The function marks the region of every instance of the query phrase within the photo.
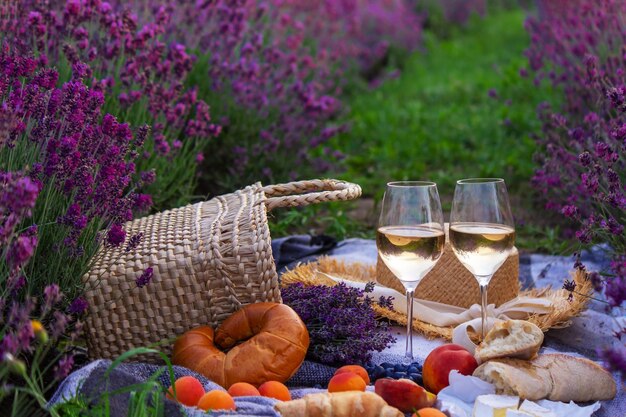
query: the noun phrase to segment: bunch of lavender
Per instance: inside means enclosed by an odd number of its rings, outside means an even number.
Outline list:
[[[281,290],[283,302],[293,308],[304,322],[309,332],[310,344],[307,357],[328,364],[367,364],[371,359],[372,351],[382,351],[396,340],[388,331],[387,323],[378,321],[372,308],[373,300],[364,294],[372,290],[368,286],[365,291],[349,287],[342,283],[331,287],[322,285],[318,286],[305,286],[299,282],[288,286]],[[390,300],[380,300],[388,306]]]
[[[222,127],[212,122],[208,104],[198,97],[196,87],[186,87],[186,81],[195,59],[182,44],[166,41],[166,32],[170,24],[170,13],[163,7],[158,8],[140,24],[137,16],[129,9],[99,0],[26,0],[20,5],[19,13],[13,20],[14,36],[12,42],[21,46],[24,51],[34,53],[40,63],[52,62],[61,69],[60,82],[67,81],[72,73],[63,69],[82,68],[84,83],[108,96],[102,109],[135,126],[151,126],[147,132],[140,132],[145,138],[142,156],[136,160],[137,168],[142,174],[144,188],[154,198],[155,208],[160,209],[187,203],[195,188],[197,178],[195,166],[204,159],[202,152],[208,140],[218,135]]]
[[[609,242],[614,258],[610,270],[603,276],[594,277],[599,290],[603,290],[610,307],[615,308],[618,315],[626,297],[626,269],[624,263],[626,250],[625,217],[626,201],[626,84],[624,48],[626,44],[626,34],[623,30],[623,17],[626,12],[626,3],[612,0],[593,1],[541,1],[538,16],[527,21],[527,28],[531,36],[531,45],[527,53],[531,67],[536,71],[537,80],[547,78],[565,91],[565,102],[561,113],[544,106],[540,110],[540,117],[544,123],[543,134],[538,140],[542,150],[538,155],[540,166],[533,178],[533,184],[546,198],[546,206],[561,213],[576,225],[575,235],[582,245],[600,242]],[[623,347],[616,350],[607,350],[602,355],[609,359],[624,353],[624,331],[617,331],[616,335]],[[610,360],[609,364],[626,374],[625,361]],[[567,290],[576,291],[570,283],[566,283]]]

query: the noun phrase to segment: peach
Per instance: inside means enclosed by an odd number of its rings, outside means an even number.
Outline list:
[[[424,408],[417,411],[411,416],[413,417],[448,417],[443,412],[435,408],[427,407],[429,408]]]
[[[364,367],[357,365],[346,365],[337,369],[334,375],[336,375],[340,373],[348,372],[352,372],[358,375],[365,381],[366,385],[370,385],[370,379],[368,373]]]
[[[259,386],[258,390],[261,395],[267,397],[273,398],[282,401],[287,401],[291,400],[291,395],[288,388],[285,385],[278,381],[267,381]]]
[[[202,396],[197,403],[197,407],[205,411],[210,410],[235,410],[236,406],[233,397],[225,391],[217,390],[211,390]]]
[[[174,386],[169,388],[166,396],[171,399],[175,400],[182,404],[189,406],[196,406],[200,398],[205,394],[205,390],[199,380],[192,376],[184,376],[175,380]],[[175,389],[175,396],[174,393],[174,387]]]
[[[431,407],[435,404],[437,397],[413,381],[408,379],[400,379],[382,378],[375,381],[375,393],[382,397],[389,405],[397,408],[402,412],[407,413],[427,407]]]
[[[362,377],[352,372],[343,372],[334,375],[330,380],[328,386],[328,392],[357,391],[365,391],[367,385]]]
[[[228,387],[228,392],[232,397],[247,396],[259,396],[261,395],[258,389],[254,386],[248,383],[244,382],[238,382]]]
[[[438,347],[431,352],[424,361],[422,373],[425,388],[430,391],[436,394],[442,389],[449,385],[449,374],[451,370],[455,370],[464,375],[471,375],[478,366],[477,362],[473,355],[462,346],[454,344],[447,344]]]

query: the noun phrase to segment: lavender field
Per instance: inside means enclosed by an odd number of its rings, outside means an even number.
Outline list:
[[[606,244],[611,269],[590,275],[596,291],[616,317],[622,315],[626,292],[626,4],[621,0],[542,0],[534,2],[457,0],[1,0],[0,13],[0,415],[78,415],[84,403],[49,409],[45,405],[61,380],[85,361],[84,320],[88,307],[82,277],[91,269],[102,246],[134,251],[145,236],[124,231],[126,221],[228,193],[259,181],[266,185],[312,178],[339,178],[362,184],[365,202],[281,212],[270,218],[273,237],[315,230],[338,238],[371,236],[384,185],[389,180],[428,179],[438,182],[447,209],[455,182],[459,177],[505,177],[511,192],[522,251],[572,255],[596,244]],[[152,381],[138,389],[136,416],[160,415],[165,393]],[[626,329],[616,333],[620,348],[601,351],[608,367],[626,374]],[[136,287],[150,285],[153,269],[147,266],[135,279]],[[106,408],[93,407],[95,415],[107,415]]]

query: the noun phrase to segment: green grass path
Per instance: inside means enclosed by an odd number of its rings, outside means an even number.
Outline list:
[[[518,71],[527,65],[523,52],[529,42],[523,26],[524,13],[518,10],[505,12],[473,22],[470,27],[447,40],[440,41],[427,33],[425,37],[425,52],[412,54],[407,60],[399,77],[385,82],[379,89],[354,91],[347,99],[350,110],[351,131],[340,139],[338,145],[348,156],[348,173],[344,177],[362,184],[366,195],[380,198],[386,180],[430,179],[438,182],[441,194],[449,195],[453,192],[455,180],[460,178],[494,176],[505,178],[512,193],[524,192],[534,169],[532,158],[535,146],[530,134],[541,129],[535,113],[538,103],[556,95],[549,87],[536,88],[530,79],[521,78]],[[494,99],[488,95],[492,88],[498,96]]]

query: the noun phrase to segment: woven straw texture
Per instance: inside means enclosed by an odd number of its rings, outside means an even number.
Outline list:
[[[430,272],[422,279],[415,292],[415,298],[423,299],[466,308],[474,304],[480,304],[480,292],[478,283],[474,276],[462,265],[455,255],[449,243],[448,228],[446,223],[446,241],[443,254],[440,259]],[[489,302],[498,305],[517,297],[520,289],[519,278],[519,254],[515,247],[512,253],[491,279],[488,292]],[[378,258],[376,276],[378,282],[387,287],[392,288],[402,293],[406,292],[403,285],[387,267],[379,256]]]
[[[552,309],[546,314],[535,314],[526,319],[535,324],[545,332],[550,329],[563,328],[569,326],[572,318],[581,314],[586,308],[593,290],[592,285],[585,272],[576,269],[572,274],[572,278],[576,285],[576,291],[570,300],[570,293],[563,289],[554,290],[549,287],[533,289],[519,292],[519,296],[539,297],[549,299],[552,303]],[[323,274],[328,274],[348,280],[364,283],[374,281],[376,274],[376,266],[357,263],[346,263],[327,257],[322,257],[316,262],[299,265],[281,276],[281,285],[284,286],[298,282],[308,285],[320,285],[335,286],[336,282]],[[453,327],[440,327],[414,318],[412,325],[413,329],[431,338],[440,337],[451,340]],[[374,303],[373,308],[376,313],[406,327],[408,318],[405,311],[397,311],[384,308]],[[479,338],[478,335],[470,332],[473,340],[477,342]],[[403,288],[400,293],[405,293]]]
[[[245,304],[260,302],[281,302],[280,291],[272,251],[266,211],[273,208],[302,206],[326,201],[349,200],[360,196],[361,191],[358,185],[332,180],[313,180],[263,187],[258,183],[242,190],[203,202],[167,211],[126,223],[124,227],[128,237],[141,233],[143,237],[136,248],[129,251],[125,245],[101,248],[89,273],[85,275],[86,295],[90,310],[86,320],[88,349],[91,357],[113,358],[135,347],[142,347],[163,342],[161,349],[169,355],[172,339],[192,328],[202,325],[216,326]],[[153,278],[148,285],[138,288],[135,280],[149,267],[153,269]]]

